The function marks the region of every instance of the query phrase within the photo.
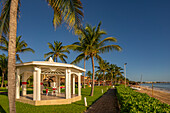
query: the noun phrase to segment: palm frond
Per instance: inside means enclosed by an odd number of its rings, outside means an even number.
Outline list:
[[[25,49],[21,49],[21,50],[17,52],[29,52],[27,51],[34,53],[36,52],[31,48],[23,48]]]
[[[48,57],[49,55],[53,55],[55,53],[53,52],[49,52],[45,54],[44,53],[44,58]]]
[[[0,42],[3,46],[4,44],[4,47],[8,48],[8,41],[3,35],[0,40]]]
[[[50,43],[48,43],[50,49],[52,49],[52,51],[56,51],[55,50],[54,46]]]
[[[81,54],[77,56],[75,60],[72,62],[71,63],[71,64],[75,64],[79,63],[83,58],[84,60],[85,55],[86,54],[82,53]]]
[[[9,17],[11,0],[1,0],[2,6],[3,6],[1,11],[0,20],[0,39],[2,35],[7,36],[7,35],[9,31]],[[18,1],[17,18],[19,21],[20,13],[20,9],[21,3],[20,5],[20,0]]]
[[[101,21],[100,21],[97,28],[96,33],[98,33],[100,31]]]
[[[52,55],[48,57],[45,61],[48,61],[51,56],[52,58]],[[45,57],[44,56],[44,58],[45,58]]]
[[[67,23],[68,27],[69,28],[73,28],[75,26],[79,27],[81,24],[83,17],[84,17],[82,4],[80,0],[47,0],[48,4],[53,8],[54,12],[53,24],[55,28],[61,24],[63,20]]]
[[[72,45],[63,46],[65,47],[63,48],[74,50],[74,51],[78,49],[76,48],[80,48],[82,46],[72,44]]]
[[[59,56],[60,60],[65,63],[67,63],[63,56]]]
[[[117,39],[113,37],[108,37],[106,38],[99,43],[99,46],[101,46],[105,44],[105,42],[117,42]]]
[[[95,56],[94,56],[97,61],[99,62],[103,60],[97,53]]]
[[[1,54],[3,55],[0,55],[0,69],[3,71],[7,71],[8,65],[8,58],[5,54]]]
[[[8,48],[4,47],[5,46],[0,46],[0,49],[4,51],[8,51]]]
[[[68,58],[68,56],[62,53],[58,56],[60,57],[60,56],[64,58],[64,57],[67,58]]]
[[[104,53],[104,52],[108,52],[114,50],[121,51],[123,49],[118,45],[109,45],[107,46],[106,46],[99,48],[99,52]]]
[[[59,52],[65,52],[69,54],[71,52],[67,49],[61,48],[64,49]]]
[[[23,63],[20,57],[19,58],[19,54],[16,54],[16,60],[21,62],[22,63]]]

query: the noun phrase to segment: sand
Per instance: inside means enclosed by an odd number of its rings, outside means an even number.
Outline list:
[[[164,103],[166,103],[170,105],[170,92],[168,92],[156,89],[153,89],[153,97],[159,100]],[[145,87],[141,86],[132,86],[135,87],[141,88],[141,90],[134,90],[141,93],[145,93],[149,95],[151,98],[152,96],[152,89],[150,88]]]

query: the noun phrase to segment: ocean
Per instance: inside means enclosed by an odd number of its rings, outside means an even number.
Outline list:
[[[165,91],[170,92],[170,83],[153,83],[153,88],[158,90],[162,90]],[[150,84],[140,84],[141,86],[145,86],[151,88],[152,88],[152,83],[148,83]]]

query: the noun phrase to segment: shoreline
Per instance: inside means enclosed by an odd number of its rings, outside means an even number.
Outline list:
[[[170,91],[165,90],[161,90],[157,88],[153,88],[153,97],[161,101],[162,102],[170,105]],[[142,89],[140,90],[134,90],[141,93],[145,93],[151,97],[152,97],[152,88],[146,86],[134,85],[131,87],[136,87]]]
[[[153,87],[153,90],[162,92],[169,93],[170,93],[170,90],[163,89],[155,87]],[[145,88],[151,90],[152,90],[152,87],[148,86],[144,86],[138,85],[137,86],[142,88],[145,89]]]

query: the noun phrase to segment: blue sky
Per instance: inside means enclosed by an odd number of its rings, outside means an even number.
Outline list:
[[[104,59],[111,63],[116,64],[122,67],[125,62],[127,63],[127,77],[131,80],[139,81],[142,74],[143,78],[143,81],[170,81],[170,41],[170,1],[168,0],[108,0],[104,2],[103,0],[81,0],[83,4],[85,17],[83,23],[88,23],[92,25],[98,25],[99,22],[102,21],[102,29],[107,31],[107,35],[103,36],[103,38],[110,36],[116,37],[119,45],[123,48],[123,52],[117,52],[115,51],[101,55]],[[22,37],[28,44],[31,47],[35,50],[35,54],[29,53],[22,54],[21,57],[24,62],[33,61],[39,61],[44,60],[44,54],[50,51],[47,44],[49,42],[53,43],[53,41],[61,41],[65,45],[71,44],[79,40],[77,38],[72,32],[69,32],[64,24],[59,27],[55,31],[52,24],[53,12],[51,8],[47,4],[44,0],[21,0],[21,16],[20,20],[18,24],[18,30],[17,34],[22,36]],[[72,51],[68,56],[68,63],[75,59],[78,53]],[[87,70],[91,70],[91,63],[89,59],[86,66]],[[78,66],[83,67],[82,61]]]

